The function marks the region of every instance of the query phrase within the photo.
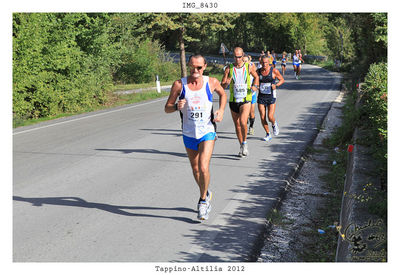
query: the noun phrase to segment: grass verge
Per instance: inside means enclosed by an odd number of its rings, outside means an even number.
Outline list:
[[[13,119],[13,126],[14,128],[23,126],[27,126],[46,121],[55,119],[77,115],[90,112],[116,107],[124,105],[131,104],[144,101],[168,96],[170,92],[164,92],[158,93],[155,89],[144,92],[121,95],[114,94],[112,91],[107,92],[107,99],[106,104],[84,109],[78,112],[68,113],[62,113],[55,116],[42,117],[37,119]]]

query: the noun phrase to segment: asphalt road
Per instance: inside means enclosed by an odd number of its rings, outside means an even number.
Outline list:
[[[32,126],[15,129],[13,133],[13,260],[17,262],[78,262],[82,261],[99,262],[194,262],[247,261],[257,245],[264,227],[266,216],[278,199],[306,148],[316,135],[320,124],[332,103],[339,94],[340,76],[314,66],[303,65],[303,80],[296,80],[289,65],[285,78],[286,82],[278,91],[276,115],[281,134],[268,143],[261,140],[264,135],[257,112],[255,126],[255,135],[248,138],[250,156],[243,159],[236,157],[239,149],[228,105],[225,111],[224,120],[218,124],[218,136],[211,164],[211,181],[210,188],[214,193],[210,219],[202,223],[197,221],[196,206],[198,199],[198,189],[193,178],[182,140],[179,113],[165,114],[163,108],[167,98],[47,122]],[[213,104],[218,105],[216,97]]]

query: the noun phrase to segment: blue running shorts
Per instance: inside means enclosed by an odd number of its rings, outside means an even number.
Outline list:
[[[255,104],[257,101],[257,93],[255,93],[257,92],[253,93],[252,97],[251,104]]]
[[[183,139],[185,147],[186,147],[193,150],[198,150],[198,147],[201,142],[209,140],[215,140],[216,136],[216,132],[211,132],[209,133],[208,133],[199,139],[188,137],[184,135],[183,134]]]

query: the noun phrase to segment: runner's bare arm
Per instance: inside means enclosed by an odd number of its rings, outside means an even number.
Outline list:
[[[253,86],[256,86],[256,89],[255,90],[253,89],[255,91],[258,91],[259,83],[259,77],[256,71],[256,69],[254,65],[250,67],[250,73],[253,77],[254,78],[253,82]]]
[[[211,87],[211,88],[214,92],[214,89],[219,96],[219,108],[214,114],[214,122],[220,122],[222,121],[225,108],[227,100],[227,96],[224,90],[219,81],[215,78],[210,77]]]
[[[173,84],[171,88],[170,94],[165,105],[165,107],[164,109],[166,113],[171,113],[176,111],[177,110],[181,110],[183,107],[186,101],[185,99],[179,100],[177,104],[175,104],[176,101],[179,96],[182,89],[182,84],[181,80],[176,80]]]
[[[284,78],[283,77],[280,73],[278,69],[274,69],[273,72],[274,75],[275,73],[275,77],[280,81],[277,83],[272,85],[272,89],[274,89],[275,91],[276,87],[277,87],[281,86],[284,82]]]
[[[230,83],[232,78],[229,78],[229,73],[230,69],[231,68],[227,67],[224,72],[224,75],[221,82],[221,86],[225,89],[227,88]]]

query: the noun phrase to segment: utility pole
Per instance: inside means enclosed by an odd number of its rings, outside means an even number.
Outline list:
[[[340,62],[342,65],[343,59],[343,37],[342,32],[340,31],[339,33],[341,42],[340,57]]]
[[[181,77],[185,77],[187,76],[186,61],[185,51],[184,36],[185,29],[184,26],[182,26],[179,31],[179,36],[178,36],[180,52],[181,73]]]

